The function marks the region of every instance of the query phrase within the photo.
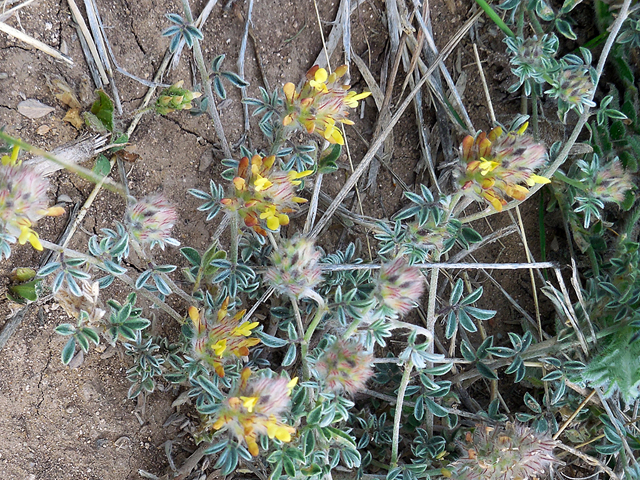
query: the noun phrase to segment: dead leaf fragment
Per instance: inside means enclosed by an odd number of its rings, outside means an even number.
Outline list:
[[[79,131],[84,125],[84,120],[80,114],[80,109],[76,108],[71,108],[66,114],[63,120],[69,123],[74,126]]]
[[[51,77],[46,77],[48,86],[51,91],[59,101],[70,108],[81,109],[81,105],[73,90],[63,78],[57,76]]]
[[[18,104],[18,112],[24,116],[28,118],[33,119],[40,118],[54,111],[54,108],[47,105],[37,100],[33,99],[28,99],[23,101]]]

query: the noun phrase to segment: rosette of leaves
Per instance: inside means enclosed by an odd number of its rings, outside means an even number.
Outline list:
[[[201,40],[204,38],[202,32],[192,24],[184,20],[179,14],[169,13],[164,16],[174,24],[163,31],[162,36],[172,37],[169,48],[171,52],[175,52],[183,38],[189,48],[192,48],[195,40]]]
[[[76,325],[65,323],[57,326],[54,331],[61,335],[70,337],[61,352],[61,360],[64,365],[69,364],[75,354],[76,346],[78,344],[85,353],[89,351],[90,343],[91,342],[98,346],[100,340],[97,332],[92,328],[88,326],[89,316],[87,312],[81,311]]]
[[[143,338],[142,334],[140,330],[135,330],[135,342],[131,343],[123,343],[127,354],[134,358],[134,364],[131,368],[127,370],[127,377],[132,383],[127,395],[129,399],[135,398],[142,393],[152,393],[155,389],[156,384],[154,378],[159,376],[163,373],[162,366],[166,359],[156,353],[160,349],[160,345],[156,344],[153,337]]]
[[[111,310],[110,316],[105,326],[107,339],[113,347],[118,340],[127,340],[135,342],[137,338],[137,332],[143,330],[152,323],[147,319],[141,317],[143,309],[134,307],[137,296],[133,291],[128,296],[124,304],[120,304],[119,302],[113,299],[108,300],[107,303]]]
[[[213,90],[221,99],[226,99],[226,92],[222,80],[224,79],[230,82],[234,86],[238,88],[244,88],[250,85],[244,79],[234,72],[221,70],[222,64],[226,56],[223,54],[214,58],[212,62],[212,72],[211,74]]]
[[[463,298],[464,284],[462,279],[458,279],[451,292],[450,296],[449,305],[443,308],[439,313],[446,316],[446,320],[445,335],[447,339],[452,338],[460,326],[470,333],[476,332],[477,328],[473,319],[485,321],[494,317],[497,312],[492,310],[482,309],[473,306],[482,296],[484,288],[480,287],[467,296]]]

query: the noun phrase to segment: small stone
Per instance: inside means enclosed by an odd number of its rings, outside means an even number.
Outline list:
[[[34,99],[30,99],[22,101],[18,105],[18,112],[24,116],[33,119],[42,117],[54,111],[54,108],[45,104]]]
[[[43,136],[47,134],[52,129],[47,125],[41,125],[36,131],[37,134]]]

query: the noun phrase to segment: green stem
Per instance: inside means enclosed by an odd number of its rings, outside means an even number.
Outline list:
[[[578,180],[573,179],[567,176],[559,170],[556,170],[553,175],[556,178],[563,181],[563,182],[576,188],[582,191],[586,191],[588,187]]]
[[[208,99],[208,111],[213,121],[215,130],[222,147],[223,152],[226,158],[232,158],[232,153],[224,133],[224,129],[218,113],[211,85],[211,81],[198,39],[194,37],[193,50],[194,56],[200,75],[205,94]],[[182,0],[183,8],[187,22],[193,23],[193,18],[190,5],[188,0]]]
[[[536,12],[529,12],[529,15],[528,15],[536,35],[544,35],[544,30],[539,21],[535,13]]]
[[[324,315],[328,310],[322,302],[318,307],[315,316],[307,328],[301,344],[301,358],[303,369],[303,376],[306,382],[311,378],[310,370],[307,359],[309,344],[314,333]],[[292,303],[297,306],[294,299],[292,299]]]
[[[532,112],[531,119],[533,135],[535,141],[539,141],[539,130],[538,115],[537,94],[535,88],[535,84],[531,91],[531,100],[532,106],[531,104]]]
[[[410,359],[405,366],[405,368],[397,396],[397,400],[395,408],[392,442],[391,463],[392,468],[397,467],[398,463],[399,434],[402,415],[402,408],[407,387],[410,381],[410,377],[413,367],[413,363]]]
[[[515,35],[488,3],[484,0],[476,0],[476,2],[484,11],[487,15],[507,36],[511,37],[515,37]]]
[[[229,251],[230,261],[235,269],[238,261],[238,249],[239,227],[238,216],[237,212],[231,212],[230,233],[230,246]]]

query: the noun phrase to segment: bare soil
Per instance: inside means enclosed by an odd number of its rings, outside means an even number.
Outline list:
[[[139,479],[139,468],[160,476],[169,470],[164,442],[180,437],[179,425],[162,426],[175,410],[170,407],[178,392],[172,389],[147,396],[145,408],[126,398],[129,383],[124,374],[130,359],[110,348],[93,349],[75,370],[62,366],[59,355],[66,339],[52,332],[56,325],[69,321],[61,307],[51,301],[36,305],[0,354],[0,479],[13,480]],[[48,150],[79,137],[77,129],[62,120],[66,112],[47,86],[46,77],[63,77],[88,106],[93,87],[66,0],[46,0],[29,5],[7,23],[56,48],[66,48],[76,64],[71,68],[6,35],[0,33],[0,75],[0,105],[0,124],[6,132]],[[136,198],[161,190],[179,208],[180,218],[173,235],[184,244],[201,250],[209,244],[218,221],[207,223],[195,209],[200,203],[185,192],[189,188],[208,189],[209,177],[221,182],[216,134],[207,116],[192,117],[183,112],[163,117],[147,113],[131,138],[132,149],[142,157],[128,168],[129,187]],[[312,0],[256,1],[252,15],[263,71],[271,90],[287,81],[299,81],[323,47]],[[165,12],[180,13],[181,3],[167,0],[96,0],[120,66],[138,76],[151,81],[170,42],[159,34],[169,25]],[[519,99],[505,91],[512,81],[498,29],[481,21],[472,33],[477,42],[499,121],[508,122],[519,107]],[[364,2],[352,16],[352,46],[378,79],[388,44],[383,2],[376,0]],[[203,52],[208,62],[221,52],[227,55],[224,66],[234,71],[244,26],[233,9],[246,12],[246,5],[239,3],[232,8],[215,7],[204,28]],[[468,35],[447,62],[455,81],[466,74],[463,99],[476,128],[485,130],[492,126]],[[417,178],[414,170],[420,158],[414,115],[410,108],[396,129],[392,169],[412,189],[429,178]],[[124,201],[103,189],[91,207],[80,230],[73,237],[70,247],[83,251],[90,236],[122,218]],[[363,214],[379,218],[391,216],[404,205],[401,187],[386,168],[381,168],[376,192],[362,192]],[[471,1],[437,0],[430,4],[435,41],[441,49],[472,12]],[[487,333],[500,335],[520,322],[520,316],[482,275],[471,279],[485,286],[488,307],[499,310],[499,316],[487,326]],[[51,179],[51,204],[64,194],[82,205],[94,186],[68,173],[55,173]],[[122,75],[115,75],[125,114],[118,119],[120,129],[125,129],[148,88]],[[520,238],[511,236],[480,251],[477,260],[513,262],[526,259]],[[531,287],[528,273],[499,272],[494,277],[522,305],[532,313]],[[229,91],[231,101],[221,103],[220,112],[230,144],[242,136],[242,109],[237,91]],[[258,96],[258,87],[264,84],[251,40],[247,49],[245,77],[250,82],[249,95]],[[25,246],[15,248],[12,257],[1,268],[3,274],[18,266],[37,266],[41,254]],[[56,108],[50,115],[32,121],[18,113],[17,104],[30,97]],[[166,84],[184,80],[187,87],[194,84],[189,53],[184,53],[178,67],[165,76]],[[523,213],[531,250],[537,253],[537,199],[533,199]],[[368,141],[375,125],[375,105],[369,99],[356,127]],[[38,227],[41,237],[54,242],[66,223],[65,216],[41,222]],[[325,36],[330,32],[338,2],[318,1]],[[322,236],[319,243],[330,249],[338,245],[344,229],[336,222]],[[513,222],[507,214],[474,225],[483,235]],[[325,180],[326,193],[334,195],[350,173],[346,167]],[[368,147],[352,131],[348,131],[352,158],[356,164]],[[173,453],[178,462],[196,447],[185,437],[174,445]],[[168,335],[177,327],[161,315],[155,315],[154,331]],[[0,283],[0,327],[12,311],[4,299],[6,281]],[[343,241],[359,241],[363,258],[368,256],[362,231],[349,231]],[[553,123],[542,132],[547,143],[562,136],[562,127]],[[254,119],[249,139],[254,148],[265,145]],[[185,264],[176,249],[163,253],[162,262]],[[351,68],[352,83],[359,92],[367,88],[356,67]],[[430,108],[424,109],[429,129],[436,133],[434,112]],[[191,3],[196,16],[204,6],[203,0]],[[337,54],[331,59],[334,67],[341,63]],[[402,74],[395,87],[399,93],[403,78]],[[146,309],[145,315],[151,319],[155,312]],[[340,165],[349,165],[344,155]],[[110,291],[117,297],[126,292]]]

